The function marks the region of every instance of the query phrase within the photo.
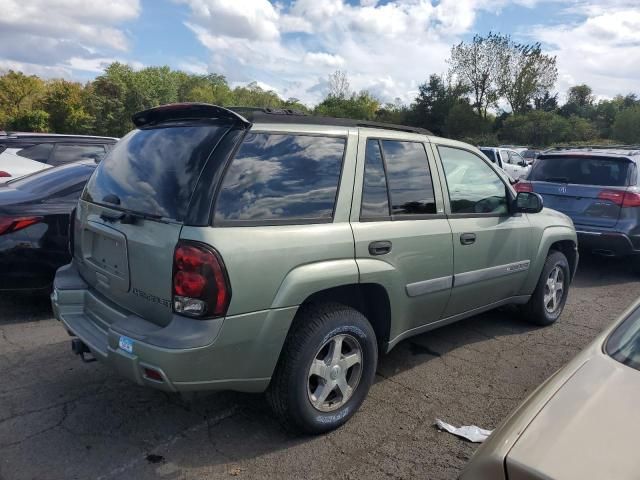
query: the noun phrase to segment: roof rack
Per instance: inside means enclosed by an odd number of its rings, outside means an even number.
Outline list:
[[[265,123],[297,123],[313,125],[327,125],[351,127],[362,127],[383,129],[428,135],[434,135],[428,130],[423,128],[379,122],[344,118],[330,117],[311,115],[298,110],[290,109],[260,108],[254,107],[229,107],[230,110],[242,115],[250,121],[254,123],[262,122]]]
[[[578,146],[566,145],[555,146],[545,150],[545,152],[548,152],[556,150],[624,150],[635,151],[640,150],[640,145],[637,144],[633,145],[619,144],[621,145],[582,145]]]

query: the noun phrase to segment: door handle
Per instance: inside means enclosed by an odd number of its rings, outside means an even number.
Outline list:
[[[374,256],[387,254],[391,251],[392,247],[392,243],[389,241],[374,241],[369,244],[368,249],[369,253]]]
[[[473,233],[464,233],[460,235],[460,243],[463,245],[469,245],[473,244],[476,240],[476,235]]]

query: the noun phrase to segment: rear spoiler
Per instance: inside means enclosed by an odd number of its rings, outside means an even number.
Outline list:
[[[132,117],[132,121],[136,127],[142,127],[174,120],[197,119],[223,119],[232,121],[241,124],[245,129],[252,125],[247,119],[235,112],[226,108],[210,104],[186,102],[187,103],[180,103],[168,104],[156,107],[136,113]]]

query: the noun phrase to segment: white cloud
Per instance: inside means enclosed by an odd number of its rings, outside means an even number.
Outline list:
[[[117,0],[94,2],[78,0],[0,0],[0,57],[4,65],[13,64],[22,66],[27,73],[48,72],[57,76],[67,76],[70,70],[96,71],[100,64],[112,53],[125,53],[129,48],[130,40],[123,30],[117,27],[122,23],[133,20],[140,14],[140,0]]]
[[[355,5],[343,0],[295,0],[288,6],[263,1],[237,2],[242,8],[234,9],[231,16],[229,6],[222,0],[174,0],[189,5],[191,12],[187,25],[211,53],[210,70],[225,74],[232,82],[258,80],[274,85],[282,96],[299,98],[308,103],[317,102],[324,94],[327,76],[336,69],[346,70],[354,90],[368,89],[388,101],[400,96],[407,101],[412,99],[419,83],[432,73],[440,73],[446,70],[445,60],[453,43],[473,25],[477,9],[494,8],[495,0],[443,0],[436,4],[430,0],[412,0],[384,2],[365,0]],[[219,18],[225,18],[225,27],[219,25]],[[507,0],[497,0],[501,4]]]
[[[571,14],[572,22],[553,26],[538,26],[532,30],[533,37],[542,42],[557,59],[559,74],[557,89],[563,94],[571,86],[580,83],[585,83],[591,86],[598,97],[611,97],[620,93],[624,94],[638,90],[638,79],[640,75],[640,12],[636,1],[614,0],[600,3],[580,2],[566,12]],[[583,17],[574,17],[581,11]]]

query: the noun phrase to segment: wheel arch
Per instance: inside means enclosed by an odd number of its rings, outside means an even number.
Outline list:
[[[532,259],[529,274],[523,288],[523,294],[530,294],[534,291],[543,268],[547,257],[551,251],[559,251],[567,256],[572,274],[572,279],[578,264],[577,238],[575,230],[567,226],[552,226],[545,229],[542,234],[535,256]]]

